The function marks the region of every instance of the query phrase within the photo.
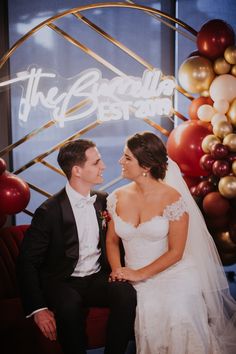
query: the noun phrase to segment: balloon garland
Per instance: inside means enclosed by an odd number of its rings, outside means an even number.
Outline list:
[[[219,19],[207,21],[202,27],[197,36],[197,50],[189,55],[179,68],[178,77],[180,85],[189,93],[200,95],[191,101],[189,108],[189,121],[182,123],[172,131],[167,142],[167,149],[170,157],[178,163],[192,194],[202,210],[208,227],[214,239],[222,260],[223,264],[227,265],[236,263],[236,54],[235,35],[232,27],[227,23]]]

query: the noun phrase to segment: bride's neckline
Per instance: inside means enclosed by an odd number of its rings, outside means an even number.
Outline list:
[[[120,219],[120,221],[124,223],[129,225],[130,226],[135,229],[137,229],[146,224],[150,223],[154,221],[154,219],[160,218],[164,218],[164,216],[162,215],[156,215],[151,218],[136,225],[135,225],[131,222],[123,220],[116,212],[115,210],[115,213],[116,217]]]

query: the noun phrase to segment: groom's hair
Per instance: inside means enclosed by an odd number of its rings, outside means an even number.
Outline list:
[[[70,179],[73,166],[76,165],[83,167],[87,159],[86,155],[86,151],[90,148],[92,147],[96,147],[95,142],[94,144],[91,140],[79,139],[74,141],[70,141],[66,143],[60,148],[59,153],[57,159],[59,165],[65,174],[68,179]]]
[[[137,133],[130,137],[127,141],[127,146],[137,160],[140,166],[145,168],[150,168],[150,173],[153,178],[157,179],[164,179],[166,173],[168,162],[168,158],[166,148],[163,142],[158,136],[151,132],[146,131],[141,133]]]

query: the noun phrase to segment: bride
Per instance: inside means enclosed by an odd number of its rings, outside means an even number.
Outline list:
[[[135,325],[135,335],[138,354],[236,354],[236,303],[230,295],[225,274],[213,241],[207,230],[204,220],[183,179],[177,165],[168,157],[164,144],[156,135],[150,132],[142,132],[129,138],[120,161],[122,168],[122,176],[133,182],[116,190],[108,197],[108,210],[111,216],[107,237],[107,248],[108,258],[112,271],[110,275],[110,281],[130,281],[137,291],[137,305]],[[123,244],[125,252],[125,265],[123,268],[120,261],[120,239]]]

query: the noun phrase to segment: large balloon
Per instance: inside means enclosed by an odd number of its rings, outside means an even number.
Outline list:
[[[235,76],[228,74],[224,74],[226,75],[220,75],[213,80],[210,86],[210,94],[211,98],[215,101],[220,100],[225,100],[229,102],[233,101],[234,98],[236,98],[236,77],[233,77]]]
[[[219,57],[224,55],[224,52],[227,47],[233,45],[235,37],[233,28],[229,24],[224,21],[220,19],[215,19],[207,22],[203,25],[198,33],[197,38],[197,46],[200,53],[204,56],[211,59],[215,59]]]
[[[21,212],[27,205],[30,199],[30,192],[28,184],[16,176],[10,173],[5,173],[0,176],[0,214],[7,214],[9,215]]]
[[[224,215],[228,212],[230,208],[230,204],[228,200],[222,196],[219,192],[215,191],[216,192],[212,192],[206,195],[203,200],[203,209],[205,213],[209,216],[219,217]]]
[[[201,92],[209,89],[211,83],[214,79],[215,75],[212,64],[209,59],[199,56],[192,56],[194,57],[187,58],[181,65],[179,69],[178,76],[180,84],[187,92],[194,93],[201,93]]]
[[[189,106],[188,112],[191,119],[193,120],[197,120],[198,118],[197,112],[198,112],[199,107],[205,104],[211,105],[212,106],[214,102],[210,97],[201,97],[201,96],[192,100]]]
[[[172,130],[167,142],[167,150],[170,157],[179,165],[181,170],[185,175],[190,176],[203,176],[209,174],[206,170],[202,169],[200,165],[200,159],[204,153],[201,147],[202,140],[209,134],[211,133],[211,124],[200,121],[192,120],[193,121],[188,121],[181,124]]]

